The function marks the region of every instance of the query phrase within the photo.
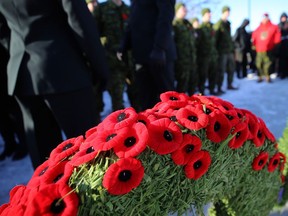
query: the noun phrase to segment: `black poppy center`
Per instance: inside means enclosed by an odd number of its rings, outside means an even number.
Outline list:
[[[138,120],[138,122],[143,123],[145,126],[146,124],[147,123],[143,120],[142,119]]]
[[[185,152],[188,153],[192,152],[194,149],[194,145],[190,144],[188,144],[187,146],[186,144]]]
[[[46,167],[40,172],[38,176],[41,176],[47,171],[48,167],[49,166]]]
[[[55,199],[51,205],[50,208],[51,212],[55,214],[59,214],[63,211],[66,206],[63,200]]]
[[[226,116],[229,120],[233,120],[234,118],[234,117],[230,115],[226,115]]]
[[[176,122],[174,121],[178,121],[177,120],[176,116],[172,116],[171,115],[170,120]]]
[[[134,145],[136,142],[136,138],[134,137],[129,137],[125,140],[124,144],[126,147],[130,147]]]
[[[87,154],[91,153],[95,151],[92,145],[91,147],[90,147],[86,150],[86,154]]]
[[[173,100],[178,100],[178,98],[173,96],[172,96],[168,99]]]
[[[264,160],[262,158],[258,163],[259,166],[262,166],[264,164]]]
[[[66,144],[62,149],[62,152],[72,147],[74,145],[71,143]]]
[[[208,108],[206,108],[205,112],[206,114],[210,114],[212,111]]]
[[[201,161],[197,161],[193,164],[193,168],[196,170],[198,169],[202,166],[202,162]]]
[[[197,122],[198,121],[198,117],[196,116],[188,116],[188,118],[190,121]]]
[[[124,182],[128,181],[131,177],[132,176],[132,172],[129,170],[124,170],[120,172],[118,178],[120,181]]]
[[[111,134],[107,136],[106,141],[107,142],[114,138],[117,134]]]
[[[56,177],[53,181],[55,183],[61,179],[64,175],[62,172],[61,174],[60,174],[57,176]]]
[[[167,130],[165,130],[163,135],[165,140],[169,141],[169,142],[173,140],[173,136],[172,133]]]
[[[236,135],[236,139],[240,137],[241,136],[241,132],[237,132]]]
[[[257,134],[257,137],[260,138],[262,137],[262,131],[259,130]]]
[[[274,166],[278,164],[278,159],[275,159],[273,162],[273,164]]]
[[[242,118],[242,114],[238,113],[237,112],[237,116],[240,118]]]
[[[221,128],[221,126],[219,122],[217,120],[214,125],[214,131],[216,132],[220,130]]]
[[[123,121],[126,117],[126,115],[123,111],[123,113],[120,113],[117,117],[117,121],[119,122]]]

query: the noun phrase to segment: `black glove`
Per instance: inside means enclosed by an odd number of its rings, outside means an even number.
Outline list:
[[[166,63],[166,55],[164,50],[163,49],[155,48],[154,48],[150,54],[150,61],[151,67],[157,69],[155,68],[161,69],[165,67]]]

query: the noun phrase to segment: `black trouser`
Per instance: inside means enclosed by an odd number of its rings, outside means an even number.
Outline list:
[[[51,151],[59,144],[63,141],[62,130],[67,138],[75,137],[84,134],[90,128],[96,125],[99,117],[99,113],[97,113],[95,106],[95,97],[92,88],[86,88],[78,91],[42,96],[17,96],[17,101],[19,102],[23,116],[27,143],[33,166],[35,168],[45,161],[49,156]]]
[[[135,77],[136,84],[138,95],[140,105],[142,110],[148,109],[153,107],[156,103],[160,101],[159,95],[167,91],[171,91],[175,89],[174,84],[174,63],[175,62],[171,61],[166,64],[165,68],[161,69],[154,68],[149,64],[145,64],[139,69],[136,68]]]

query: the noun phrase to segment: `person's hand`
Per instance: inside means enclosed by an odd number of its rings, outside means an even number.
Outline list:
[[[118,51],[116,54],[118,60],[121,61],[123,60],[122,56],[123,58],[123,53]]]

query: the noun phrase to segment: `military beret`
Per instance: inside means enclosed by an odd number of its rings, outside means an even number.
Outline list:
[[[228,6],[224,6],[222,9],[222,13],[224,13],[226,11],[230,11],[230,7]]]
[[[175,12],[182,6],[186,7],[185,6],[185,4],[180,2],[179,2],[175,4]]]
[[[210,13],[212,11],[208,8],[203,8],[201,12],[201,13],[203,17],[205,13]]]

